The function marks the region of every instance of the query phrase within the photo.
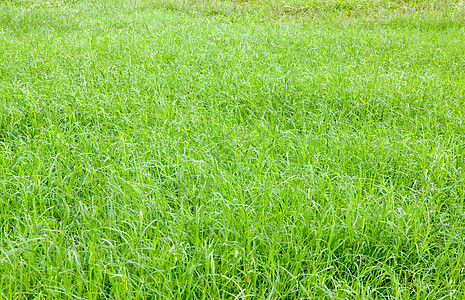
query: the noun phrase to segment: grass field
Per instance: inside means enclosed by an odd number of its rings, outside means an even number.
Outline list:
[[[182,0],[128,1],[79,0],[71,1],[8,0],[0,2],[0,293],[6,299],[465,299],[465,2],[361,0],[186,1]]]

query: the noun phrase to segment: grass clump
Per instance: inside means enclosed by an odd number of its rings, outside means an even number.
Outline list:
[[[330,26],[324,22],[297,23],[293,22],[251,22],[248,16],[237,17],[238,22],[153,8],[153,2],[83,0],[58,6],[0,3],[0,294],[7,299],[83,298],[88,299],[247,299],[283,299],[462,298],[465,294],[463,229],[465,225],[464,137],[464,31],[459,19],[434,13],[379,20],[354,19],[350,26]]]

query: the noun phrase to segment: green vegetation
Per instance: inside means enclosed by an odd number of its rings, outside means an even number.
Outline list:
[[[0,294],[5,299],[370,299],[457,299],[465,296],[465,38],[463,2],[396,2],[369,0],[227,2],[167,0],[143,1],[112,1],[94,0],[66,1],[13,0],[0,2]]]

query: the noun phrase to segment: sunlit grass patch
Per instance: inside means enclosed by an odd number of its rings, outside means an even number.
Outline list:
[[[74,4],[80,1],[81,0],[6,0],[1,4],[6,5],[6,4],[19,6],[34,7],[59,7],[67,5]]]

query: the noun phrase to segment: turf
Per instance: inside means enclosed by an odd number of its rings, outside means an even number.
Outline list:
[[[442,299],[465,298],[465,119],[465,34],[462,3],[373,3],[362,7],[299,1],[265,4],[250,2],[204,2],[83,0],[77,1],[3,1],[0,6],[0,293],[4,299]]]

